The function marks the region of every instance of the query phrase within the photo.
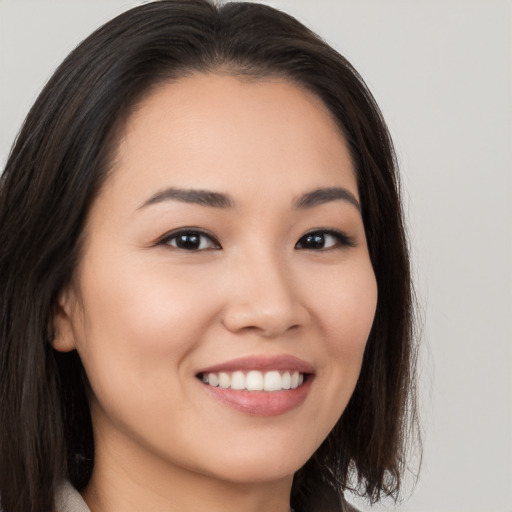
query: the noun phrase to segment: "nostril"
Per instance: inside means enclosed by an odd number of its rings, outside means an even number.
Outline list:
[[[299,305],[288,305],[284,304],[275,306],[269,304],[265,305],[251,304],[241,304],[237,305],[232,305],[226,312],[222,321],[224,326],[232,332],[241,332],[254,333],[266,338],[271,338],[282,335],[288,332],[294,332],[305,326],[309,321],[309,316],[306,310]]]

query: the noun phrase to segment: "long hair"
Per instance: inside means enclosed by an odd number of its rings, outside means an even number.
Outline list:
[[[58,479],[67,478],[80,490],[88,483],[94,463],[94,448],[87,393],[87,379],[77,353],[61,354],[53,350],[49,338],[53,305],[60,290],[69,281],[80,257],[84,220],[109,171],[123,123],[144,96],[157,85],[194,72],[284,78],[316,94],[326,104],[348,144],[356,173],[369,252],[378,285],[378,301],[374,323],[366,347],[360,376],[349,405],[326,440],[294,477],[291,506],[303,512],[317,510],[321,503],[337,508],[346,488],[352,488],[373,502],[384,496],[397,497],[405,464],[406,446],[416,424],[415,391],[415,350],[413,326],[413,296],[396,161],[390,136],[379,109],[364,82],[347,60],[291,16],[267,6],[249,3],[230,3],[218,7],[206,0],[163,0],[142,5],[122,14],[93,33],[70,54],[53,75],[31,109],[13,147],[0,181],[0,496],[4,512],[37,512],[54,509],[53,496]]]

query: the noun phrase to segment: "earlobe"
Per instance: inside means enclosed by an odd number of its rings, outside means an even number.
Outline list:
[[[53,309],[50,335],[48,339],[54,349],[60,352],[68,352],[76,349],[75,336],[75,331],[73,327],[74,316],[74,294],[70,287],[66,287],[59,294],[57,302],[54,304]]]

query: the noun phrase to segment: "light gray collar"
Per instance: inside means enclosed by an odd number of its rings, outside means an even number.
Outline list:
[[[90,510],[78,491],[72,486],[70,482],[66,480],[61,483],[57,488],[55,497],[56,507],[56,512],[90,512]]]
[[[90,510],[78,491],[73,487],[69,481],[65,480],[57,488],[55,497],[56,507],[56,512],[90,512]],[[292,508],[289,512],[294,512]]]

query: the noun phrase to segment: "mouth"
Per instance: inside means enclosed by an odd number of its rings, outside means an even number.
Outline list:
[[[223,404],[249,415],[266,416],[274,416],[282,414],[298,407],[306,400],[314,379],[314,370],[313,366],[302,360],[292,356],[283,355],[275,357],[250,357],[237,359],[204,369],[197,373],[196,377],[201,383],[203,389],[212,397]]]
[[[287,371],[281,372],[277,370],[266,371],[252,370],[247,371],[219,372],[200,373],[197,376],[201,381],[209,386],[242,391],[245,390],[252,392],[257,391],[274,392],[292,390],[301,387],[310,374],[304,373],[297,371]]]

